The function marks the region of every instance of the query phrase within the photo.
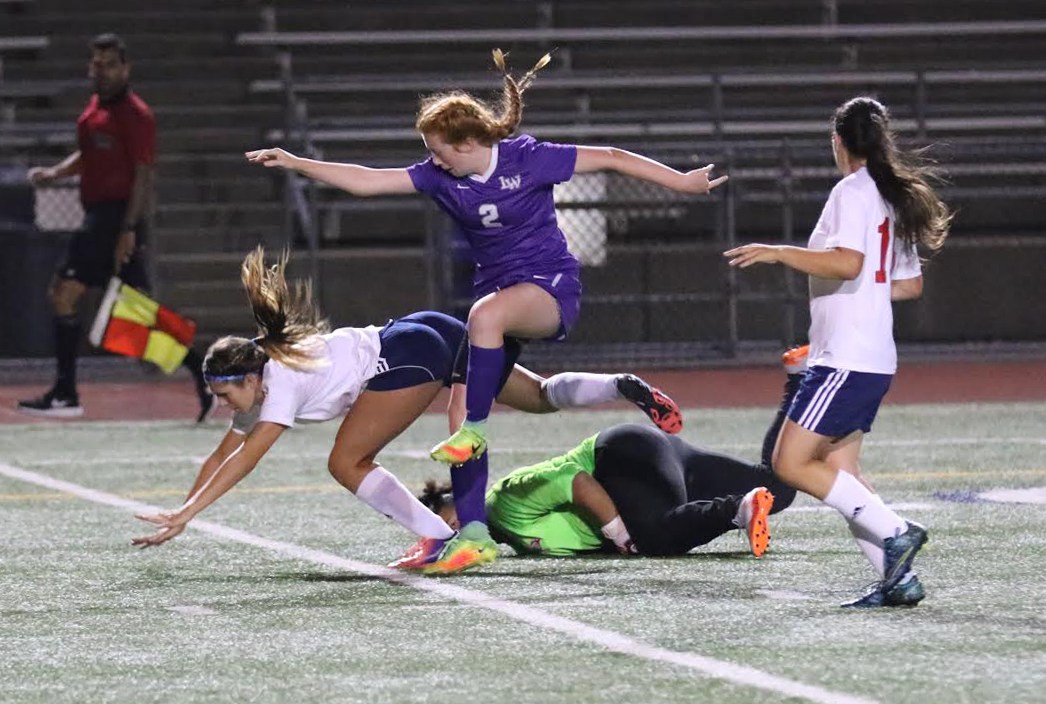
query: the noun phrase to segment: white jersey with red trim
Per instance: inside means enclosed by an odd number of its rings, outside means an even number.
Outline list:
[[[915,247],[905,245],[894,237],[894,210],[883,198],[866,168],[862,168],[836,183],[809,239],[808,248],[812,250],[848,249],[864,253],[864,262],[859,277],[849,281],[809,276],[811,322],[809,364],[873,373],[892,374],[896,371],[896,350],[893,335],[893,316],[891,298],[891,281],[920,277],[921,267]]]
[[[265,395],[263,403],[249,411],[234,413],[231,429],[237,432],[248,433],[258,421],[268,421],[291,427],[296,421],[315,422],[329,420],[346,412],[361,393],[367,381],[375,375],[381,346],[379,335],[381,328],[370,326],[364,328],[340,328],[316,338],[316,366],[304,371],[291,368],[271,358],[263,368],[262,379]]]

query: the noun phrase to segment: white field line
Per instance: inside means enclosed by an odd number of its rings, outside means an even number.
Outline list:
[[[658,662],[674,664],[702,674],[736,684],[826,704],[870,704],[875,701],[779,677],[757,669],[686,652],[674,651],[647,644],[616,632],[595,627],[534,608],[456,586],[444,581],[427,579],[286,542],[273,540],[204,520],[194,520],[189,527],[225,540],[258,547],[289,558],[353,572],[408,586],[479,608],[487,609],[524,623],[564,634],[576,640],[593,644],[610,651]],[[0,474],[13,479],[72,494],[84,500],[133,512],[153,512],[158,508],[5,464],[0,462]]]
[[[1026,444],[1046,446],[1046,438],[1028,437],[1012,437],[1002,438],[992,437],[988,438],[949,438],[896,440],[866,440],[864,447],[917,447],[924,446]],[[144,453],[140,455],[73,460],[67,459],[26,460],[27,464],[39,467],[58,466],[73,464],[90,466],[149,462],[154,463],[187,463],[201,465],[207,456],[191,454],[157,456]],[[491,454],[514,454],[521,453],[553,456],[568,451],[570,447],[536,450],[529,448],[489,448]],[[385,458],[428,459],[429,451],[420,447],[396,450],[385,450],[380,455]],[[708,446],[710,450],[737,450],[761,447],[761,441],[736,443],[715,443]],[[330,452],[296,453],[293,458],[304,461],[326,461]],[[269,457],[280,458],[278,450]]]

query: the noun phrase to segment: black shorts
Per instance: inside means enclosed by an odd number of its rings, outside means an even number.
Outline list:
[[[68,246],[65,257],[57,271],[58,278],[76,280],[88,287],[104,287],[113,275],[113,260],[117,239],[123,226],[128,202],[120,201],[93,204],[86,207],[83,225],[74,235]],[[150,288],[144,257],[144,250],[147,233],[145,223],[140,223],[136,229],[136,246],[130,260],[122,268],[119,274],[123,282],[147,292]]]
[[[380,332],[381,349],[379,355],[379,372],[367,382],[367,390],[388,391],[411,387],[433,381],[440,381],[445,387],[450,385],[456,351],[466,335],[465,325],[452,317],[435,311],[421,311],[389,322]]]
[[[406,388],[437,380],[446,387],[467,382],[468,346],[467,328],[464,323],[448,315],[433,311],[421,311],[391,321],[380,331],[381,349],[379,356],[379,372],[367,382],[367,390],[386,391]],[[497,391],[504,386],[523,347],[518,339],[505,337],[505,362]]]

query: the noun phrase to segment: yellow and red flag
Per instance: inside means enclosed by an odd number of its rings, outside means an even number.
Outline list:
[[[143,293],[114,277],[110,281],[90,331],[89,338],[92,345],[120,355],[144,359],[155,364],[168,374],[173,373],[181,364],[188,352],[196,331],[196,324],[153,300]]]

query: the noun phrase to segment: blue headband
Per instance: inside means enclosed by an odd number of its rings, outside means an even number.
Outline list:
[[[209,383],[220,383],[236,381],[241,381],[246,378],[246,374],[216,375],[209,375],[205,374],[204,379]]]

